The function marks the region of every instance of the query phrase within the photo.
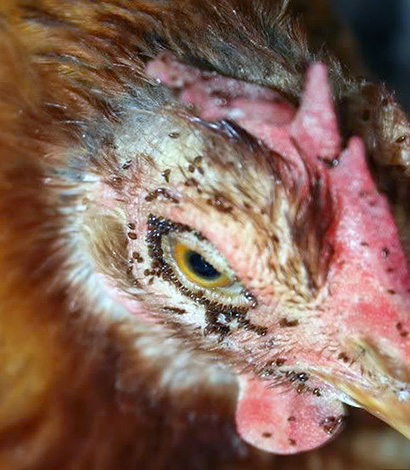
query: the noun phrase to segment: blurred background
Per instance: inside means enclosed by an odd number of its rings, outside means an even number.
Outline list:
[[[339,12],[353,31],[358,40],[361,56],[372,73],[375,79],[386,82],[390,88],[396,91],[398,98],[409,114],[410,110],[410,0],[332,0],[335,10]]]

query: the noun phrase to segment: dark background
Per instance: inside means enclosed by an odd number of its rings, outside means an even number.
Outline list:
[[[410,0],[331,0],[335,8],[342,16],[354,32],[359,44],[361,56],[372,73],[375,79],[387,82],[390,88],[396,90],[398,99],[406,109],[410,113]]]

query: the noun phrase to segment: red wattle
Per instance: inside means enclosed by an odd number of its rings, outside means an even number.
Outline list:
[[[236,415],[236,420],[238,432],[244,440],[258,448],[270,452],[280,454],[291,454],[316,448],[329,440],[342,426],[344,415],[344,408],[341,402],[327,392],[324,385],[320,385],[321,397],[305,392],[299,393],[287,384],[269,388],[269,383],[248,375],[241,374],[239,378],[240,389]]]

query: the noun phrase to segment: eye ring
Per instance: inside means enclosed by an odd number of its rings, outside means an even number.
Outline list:
[[[204,288],[216,288],[227,287],[232,284],[233,280],[226,274],[219,271],[203,256],[198,252],[193,250],[186,244],[180,241],[176,241],[174,247],[174,256],[176,264],[182,273],[192,282]]]

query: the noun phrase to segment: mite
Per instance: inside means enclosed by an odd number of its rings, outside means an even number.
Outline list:
[[[408,208],[409,122],[391,92],[349,72],[359,68],[354,54],[342,56],[334,35],[324,47],[302,2],[226,0],[127,1],[1,0],[0,64],[0,469],[228,469],[331,468],[326,462],[347,462],[346,443],[354,442],[354,425],[335,437],[347,421],[347,405],[363,408],[410,439],[410,274],[408,268]],[[332,20],[322,2],[311,4],[311,15],[324,25]],[[409,465],[406,447],[393,464]],[[371,423],[382,435],[388,429]],[[313,451],[334,438],[329,447]]]

